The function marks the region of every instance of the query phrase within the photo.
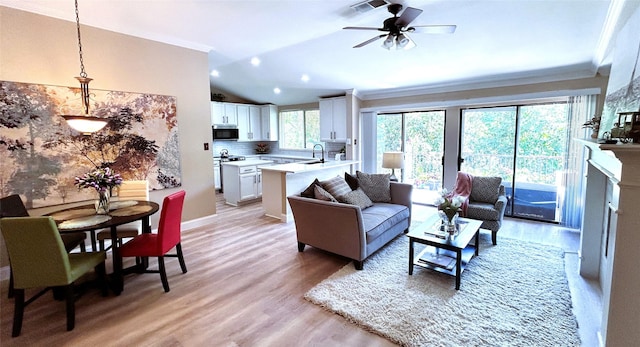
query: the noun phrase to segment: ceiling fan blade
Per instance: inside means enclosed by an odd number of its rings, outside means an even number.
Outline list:
[[[423,10],[410,7],[407,7],[400,16],[395,23],[397,27],[403,28],[407,26],[417,17],[423,12]]]
[[[371,30],[382,31],[386,31],[386,30],[382,28],[370,27],[359,27],[347,26],[349,27],[345,27],[342,29],[355,30]]]
[[[449,34],[454,33],[457,27],[456,25],[422,25],[420,26],[413,26],[411,31],[417,33],[442,34]]]
[[[387,34],[383,34],[372,38],[357,45],[352,48],[359,48],[369,44],[378,40],[383,37],[387,36]]]

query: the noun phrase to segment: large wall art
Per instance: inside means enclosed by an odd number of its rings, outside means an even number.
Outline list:
[[[599,133],[601,138],[605,131],[610,131],[616,122],[618,122],[618,112],[625,112],[640,111],[640,34],[640,8],[629,19],[617,37],[604,106]]]
[[[181,186],[178,128],[176,113],[176,97],[168,96],[91,89],[90,111],[92,115],[109,119],[108,125],[102,130],[90,135],[83,135],[71,129],[60,115],[65,114],[83,114],[79,88],[0,81],[0,197],[16,193],[21,195],[28,208],[32,208],[93,199],[96,193],[88,189],[79,190],[74,184],[74,178],[97,168],[109,167],[126,180],[148,180],[152,190]]]

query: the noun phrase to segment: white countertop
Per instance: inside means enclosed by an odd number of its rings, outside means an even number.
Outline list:
[[[221,162],[221,165],[226,166],[234,166],[239,167],[257,165],[266,165],[271,164],[274,162],[269,160],[253,159],[247,159],[245,160],[231,161],[225,162]]]
[[[344,166],[356,164],[360,163],[359,161],[349,160],[343,161],[326,161],[323,163],[310,164],[298,163],[293,163],[274,165],[268,166],[261,169],[264,171],[274,171],[288,173],[295,173],[316,171],[338,166]]]

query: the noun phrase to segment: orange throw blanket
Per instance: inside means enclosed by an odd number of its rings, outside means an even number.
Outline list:
[[[452,198],[456,196],[460,196],[465,199],[461,207],[461,217],[465,217],[467,212],[469,198],[471,191],[473,176],[469,174],[462,172],[458,172],[455,186],[452,192],[448,193],[448,198]]]

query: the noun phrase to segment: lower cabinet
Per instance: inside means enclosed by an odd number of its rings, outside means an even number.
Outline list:
[[[244,166],[223,165],[224,196],[226,203],[235,206],[242,202],[256,199],[261,197],[262,193],[261,180],[261,173],[256,165]]]

